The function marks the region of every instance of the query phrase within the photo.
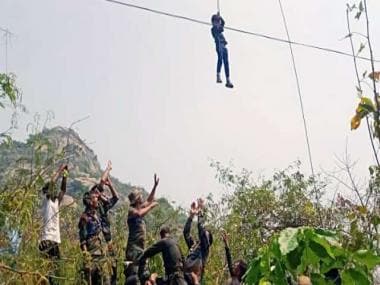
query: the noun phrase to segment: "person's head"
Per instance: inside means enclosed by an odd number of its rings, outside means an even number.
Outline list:
[[[56,199],[57,195],[56,190],[55,183],[50,181],[51,182],[48,182],[43,186],[42,191],[43,194],[46,195],[47,198],[52,200],[54,201]]]
[[[98,208],[98,195],[95,193],[90,193],[89,200],[89,208],[94,209]]]
[[[237,277],[238,277],[239,281],[243,280],[242,279],[242,278],[246,272],[247,268],[247,263],[245,261],[241,260],[236,260],[233,266],[233,275]]]
[[[170,236],[171,231],[170,230],[169,226],[163,226],[160,230],[160,237],[163,238]]]
[[[143,198],[141,190],[135,189],[130,193],[129,192],[128,198],[131,206],[134,207],[141,205],[143,202]]]
[[[213,26],[217,26],[220,25],[220,16],[218,14],[214,14],[213,16],[212,14],[211,22]]]

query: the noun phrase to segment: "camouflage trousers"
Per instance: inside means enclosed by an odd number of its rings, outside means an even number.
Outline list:
[[[124,272],[126,283],[124,284],[133,284],[134,282],[130,280],[138,280],[138,271],[139,267],[137,263],[138,257],[142,254],[144,250],[140,247],[133,245],[128,245],[126,251],[126,263],[124,268]],[[126,281],[129,280],[129,282]]]
[[[84,262],[84,266],[83,271],[85,284],[90,285],[110,285],[111,283],[110,278],[112,271],[113,260],[107,256],[103,254],[99,254],[99,251],[97,251],[96,254],[92,254],[88,253],[85,255]]]

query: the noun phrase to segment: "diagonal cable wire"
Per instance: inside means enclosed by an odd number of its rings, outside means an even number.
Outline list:
[[[307,146],[309,161],[312,174],[313,178],[315,177],[314,167],[313,164],[311,148],[308,131],[306,118],[304,108],[301,89],[300,84],[299,76],[298,73],[294,54],[289,32],[285,15],[281,0],[278,0],[279,4],[286,33],[289,43],[289,47],[292,61],[292,65],[296,81],[297,89],[302,116],[304,128],[305,138]]]
[[[338,50],[333,49],[331,48],[323,47],[311,44],[308,44],[300,42],[291,41],[290,39],[284,39],[264,34],[245,30],[238,28],[236,28],[225,26],[224,29],[248,35],[262,38],[283,43],[285,43],[323,51],[328,53],[332,53],[349,57],[352,57],[352,54]],[[104,1],[123,6],[137,9],[156,14],[170,17],[192,22],[204,25],[211,26],[211,23],[193,18],[172,13],[162,11],[141,6],[120,1],[116,0],[102,0]],[[357,60],[358,59],[369,61],[372,59],[360,56],[356,56]],[[373,60],[376,62],[380,62],[379,60]]]

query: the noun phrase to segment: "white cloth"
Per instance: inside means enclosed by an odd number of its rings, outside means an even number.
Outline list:
[[[55,199],[54,203],[51,199],[46,198],[46,195],[43,202],[42,210],[43,222],[41,240],[49,240],[58,243],[62,242],[61,241],[60,237],[59,214],[59,203],[58,199]]]

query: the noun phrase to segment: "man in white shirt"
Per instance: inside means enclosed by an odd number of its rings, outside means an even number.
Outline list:
[[[52,176],[50,181],[46,183],[42,190],[44,197],[42,208],[42,212],[43,222],[42,227],[41,240],[39,246],[40,251],[48,258],[55,259],[60,259],[59,245],[61,242],[60,236],[59,215],[59,207],[62,200],[65,194],[66,190],[67,179],[68,173],[68,169],[67,165],[62,165],[54,175]],[[56,182],[61,175],[62,179],[60,191],[57,194],[56,187]]]

